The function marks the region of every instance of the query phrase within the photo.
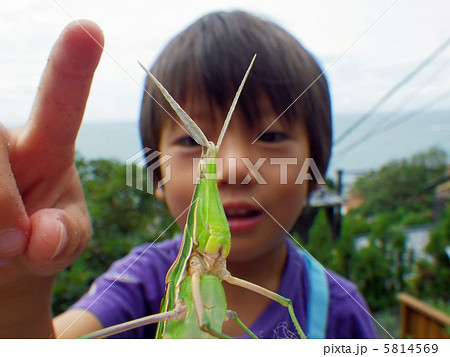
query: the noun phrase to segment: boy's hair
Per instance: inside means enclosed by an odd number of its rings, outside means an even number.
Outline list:
[[[311,156],[324,177],[331,151],[331,138],[332,134],[330,97],[326,80],[321,69],[311,54],[301,46],[299,42],[279,26],[241,11],[232,12],[215,12],[202,17],[170,41],[151,68],[152,72],[180,104],[192,93],[198,94],[226,113],[252,57],[256,52],[257,58],[238,102],[238,106],[246,121],[246,125],[254,126],[257,118],[261,118],[259,100],[264,97],[270,101],[277,116],[284,112],[282,121],[292,125],[304,120],[308,133]],[[143,147],[158,149],[161,127],[164,120],[168,120],[166,111],[173,112],[151,80],[147,79],[144,87],[156,100],[144,93],[141,110],[140,121],[141,138]],[[159,181],[160,177],[155,177],[155,182]]]

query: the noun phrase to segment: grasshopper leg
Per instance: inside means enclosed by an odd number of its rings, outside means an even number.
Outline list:
[[[229,339],[231,337],[219,331],[212,329],[209,324],[205,323],[203,318],[204,314],[204,308],[202,299],[201,294],[200,285],[200,281],[201,273],[197,270],[192,276],[191,284],[192,296],[195,309],[199,326],[202,330],[210,334],[215,337]],[[253,338],[257,340],[257,337],[238,317],[236,312],[229,310],[227,312],[227,318],[232,319],[247,333]]]
[[[87,339],[95,339],[104,338],[123,332],[136,328],[155,323],[163,321],[174,320],[181,320],[187,311],[187,305],[182,305],[174,309],[174,310],[162,313],[152,315],[120,324],[105,328],[83,336],[80,338]]]
[[[217,338],[226,339],[230,339],[231,337],[219,331],[213,330],[209,324],[205,323],[203,318],[204,314],[204,309],[200,286],[200,281],[201,273],[197,270],[192,276],[191,284],[192,296],[193,301],[198,322],[200,329],[213,336]]]
[[[238,286],[254,292],[258,294],[262,295],[278,303],[283,306],[288,308],[289,314],[294,325],[298,333],[302,339],[307,338],[303,331],[296,317],[293,309],[293,305],[291,300],[271,291],[260,286],[252,283],[245,280],[241,279],[229,275],[223,279],[230,284]]]
[[[258,337],[241,321],[238,316],[236,312],[231,310],[228,310],[227,313],[227,317],[228,319],[232,319],[248,334],[254,339],[258,339]]]

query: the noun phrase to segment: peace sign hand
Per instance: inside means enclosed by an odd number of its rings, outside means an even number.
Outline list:
[[[24,127],[15,129],[0,128],[0,306],[8,306],[8,311],[12,311],[17,300],[21,300],[22,310],[27,302],[25,296],[49,305],[54,276],[59,271],[71,264],[81,253],[89,241],[91,233],[90,222],[80,183],[74,164],[75,139],[82,119],[93,76],[101,55],[103,44],[103,34],[99,27],[91,22],[84,20],[66,26],[53,48],[43,74],[29,120]],[[0,313],[0,333],[7,324],[9,312]]]

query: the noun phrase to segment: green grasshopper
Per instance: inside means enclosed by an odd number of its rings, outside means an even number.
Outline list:
[[[239,87],[228,113],[216,144],[208,140],[202,131],[159,82],[144,66],[140,64],[161,92],[197,143],[202,146],[202,153],[199,165],[199,177],[193,195],[184,230],[182,243],[177,257],[166,275],[166,289],[159,314],[154,315],[98,331],[84,337],[93,338],[104,337],[147,324],[158,322],[156,338],[230,338],[221,332],[223,322],[232,317],[251,337],[258,338],[238,319],[236,312],[228,311],[222,281],[245,288],[265,296],[288,308],[292,320],[300,336],[306,338],[297,320],[290,300],[264,288],[244,280],[231,276],[226,267],[226,259],[230,251],[231,236],[226,216],[218,192],[216,172],[216,157],[241,92],[255,60],[256,54],[252,60]]]

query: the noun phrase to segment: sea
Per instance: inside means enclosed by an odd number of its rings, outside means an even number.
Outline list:
[[[344,184],[348,185],[356,178],[370,170],[376,170],[391,161],[405,159],[434,147],[444,150],[450,158],[450,110],[416,113],[378,113],[366,119],[362,113],[339,113],[334,115],[333,122],[334,147],[327,175],[330,179],[335,179],[338,170],[342,171]],[[140,151],[141,147],[138,124],[138,120],[125,120],[117,122],[83,123],[80,129],[76,145],[77,152],[88,159],[96,159],[100,158],[113,159],[123,162]]]

